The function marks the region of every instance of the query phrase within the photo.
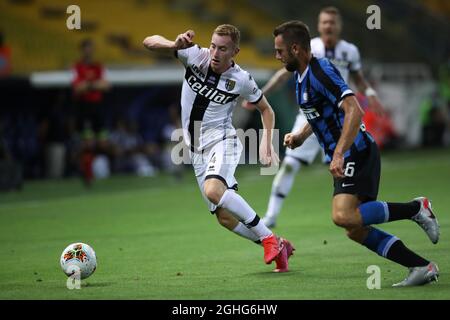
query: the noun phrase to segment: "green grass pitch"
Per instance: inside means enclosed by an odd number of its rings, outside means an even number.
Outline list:
[[[411,221],[397,221],[380,227],[400,237],[409,248],[438,263],[441,273],[438,283],[416,288],[391,288],[392,284],[406,277],[406,269],[382,258],[346,238],[344,231],[333,224],[330,217],[332,179],[325,166],[318,164],[303,168],[297,177],[294,188],[285,203],[276,231],[291,240],[298,250],[290,260],[291,272],[283,274],[271,273],[273,266],[263,264],[262,248],[225,230],[208,211],[201,197],[191,171],[186,171],[184,181],[176,182],[172,177],[144,178],[121,176],[98,182],[90,189],[85,189],[78,180],[28,182],[21,193],[0,194],[0,299],[296,299],[450,299],[450,150],[432,150],[382,154],[382,174],[379,199],[397,202],[408,201],[417,196],[428,195],[441,225],[441,240],[434,246],[419,227]],[[78,241],[88,243],[96,250],[99,267],[92,277],[82,281],[81,291],[66,289],[66,277],[59,267],[59,256],[67,244]],[[273,176],[260,176],[258,167],[244,167],[237,169],[240,192],[262,217],[266,208]],[[381,290],[368,290],[366,284],[369,275],[366,271],[371,264],[381,268]]]

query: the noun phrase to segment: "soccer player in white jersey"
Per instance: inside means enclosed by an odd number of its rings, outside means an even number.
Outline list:
[[[247,202],[237,192],[237,183],[234,174],[240,158],[242,146],[232,125],[232,112],[240,96],[253,103],[260,112],[264,128],[264,133],[260,146],[260,161],[266,165],[277,164],[279,160],[272,147],[272,131],[274,124],[274,113],[268,102],[249,73],[239,67],[233,59],[239,52],[240,31],[232,25],[220,25],[213,32],[210,48],[203,48],[193,43],[194,31],[188,30],[172,41],[158,35],[148,37],[142,42],[148,50],[163,52],[176,56],[182,63],[186,69],[181,96],[183,134],[186,145],[190,148],[190,155],[200,190],[212,213],[216,215],[218,222],[226,228],[239,235],[262,245],[264,249],[264,260],[266,264],[276,261],[275,273],[288,271],[288,259],[294,249],[288,240],[276,236],[267,228]]]
[[[320,11],[318,19],[318,29],[320,36],[315,38],[311,39],[311,52],[317,58],[327,57],[337,68],[346,82],[350,76],[358,90],[367,96],[369,107],[378,114],[383,114],[383,108],[378,99],[375,90],[368,85],[364,78],[361,69],[360,55],[358,49],[355,45],[339,38],[342,27],[341,15],[336,7],[325,7]],[[295,177],[302,164],[308,165],[312,163],[318,154],[324,154],[323,153],[315,135],[311,135],[300,147],[293,149],[287,149],[282,163],[280,169],[274,179],[272,186],[271,194],[266,214],[262,220],[270,228],[274,227],[281,210],[284,199],[289,193],[292,188]],[[283,68],[272,77],[262,89],[264,94],[268,94],[275,88],[286,82],[292,75],[292,73]],[[291,132],[296,132],[304,126],[307,122],[305,116],[300,109]]]

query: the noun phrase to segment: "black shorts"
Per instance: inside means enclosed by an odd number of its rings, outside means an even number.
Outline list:
[[[75,105],[76,109],[76,122],[77,130],[81,132],[89,127],[96,133],[104,129],[104,122],[102,111],[103,113],[103,105],[101,102],[97,103],[92,103],[80,101],[77,101]]]
[[[376,143],[370,143],[369,147],[362,151],[353,155],[353,154],[345,159],[344,170],[345,178],[334,179],[334,195],[343,193],[356,195],[363,201],[372,201],[377,199],[380,177],[380,157],[378,148]]]

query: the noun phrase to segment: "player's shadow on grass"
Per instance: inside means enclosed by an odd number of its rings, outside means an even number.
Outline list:
[[[97,282],[93,283],[87,282],[89,283],[82,283],[81,286],[82,288],[99,287],[106,287],[110,286],[114,284],[113,282]]]
[[[278,273],[270,271],[265,271],[252,273],[248,273],[243,276],[244,277],[252,276],[268,278],[266,277],[283,277],[298,276],[301,272],[301,270],[289,270],[291,271],[280,273]]]

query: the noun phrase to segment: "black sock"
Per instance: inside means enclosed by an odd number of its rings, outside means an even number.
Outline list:
[[[395,203],[387,202],[387,204],[389,212],[389,220],[387,221],[393,221],[407,219],[411,219],[411,217],[418,213],[420,209],[420,203],[417,201],[412,201],[408,203]]]
[[[401,240],[396,240],[392,245],[387,253],[386,258],[390,260],[400,264],[406,267],[413,267],[424,266],[428,265],[431,261],[426,260],[407,248]]]

